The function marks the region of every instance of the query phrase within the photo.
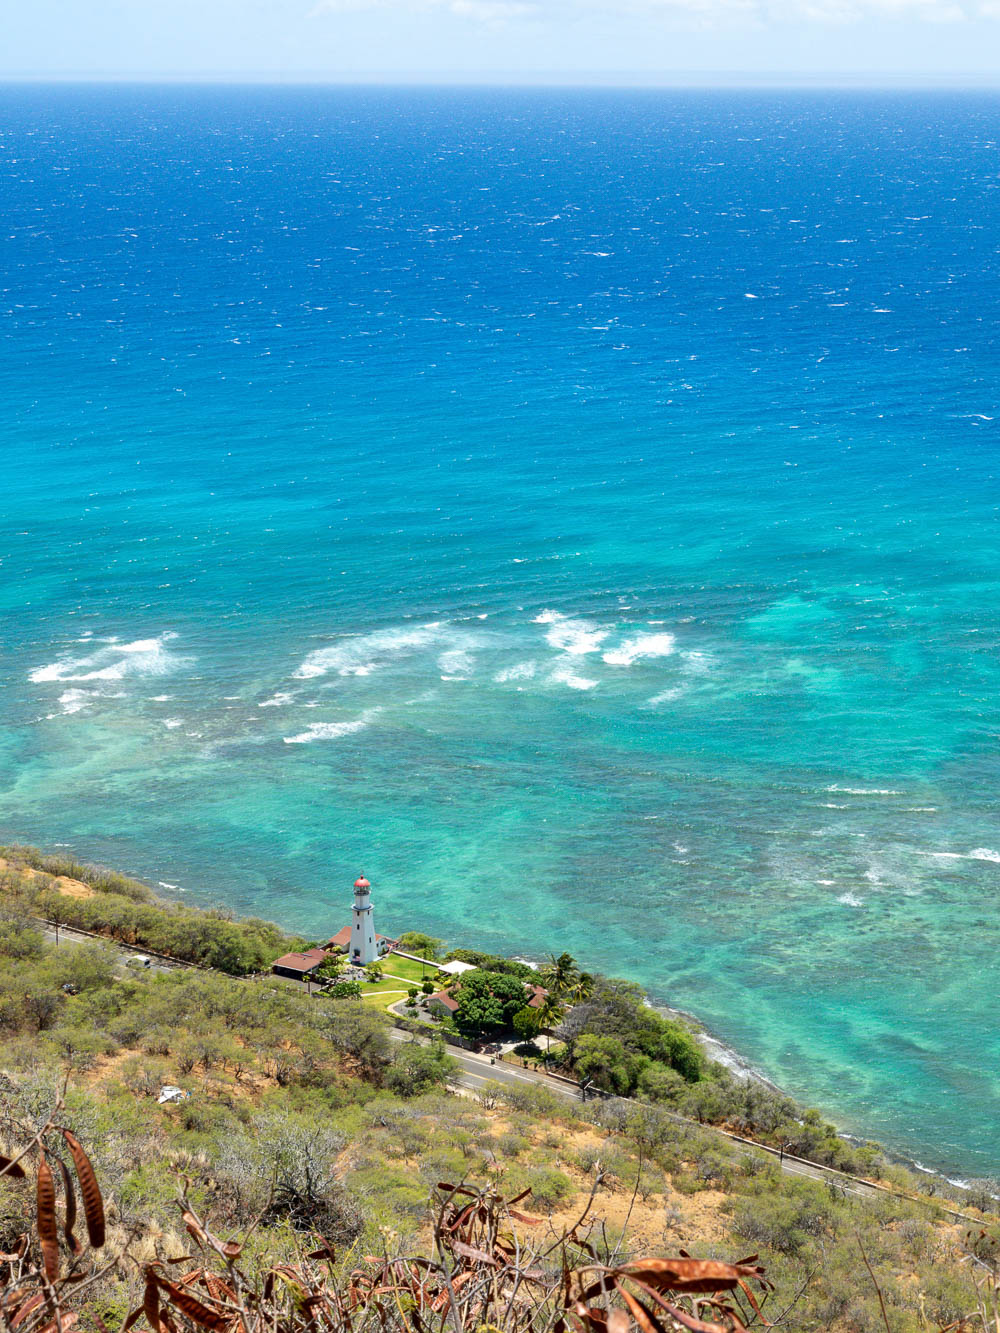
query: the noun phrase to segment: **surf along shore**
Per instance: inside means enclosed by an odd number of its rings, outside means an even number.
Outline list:
[[[967,1204],[969,1182],[949,1180],[877,1145],[841,1133],[816,1110],[802,1108],[761,1072],[706,1030],[694,1016],[666,1005],[652,1004],[639,987],[625,980],[598,978],[596,994],[571,1006],[580,1043],[563,1047],[561,1072],[583,1081],[584,1076],[605,1093],[647,1100],[705,1124],[725,1128],[818,1164]],[[31,846],[0,846],[0,907],[55,925],[82,929],[121,945],[237,976],[267,972],[275,958],[313,943],[268,921],[235,918],[223,909],[204,909],[167,899],[136,879],[59,854],[46,854]],[[651,1059],[650,1049],[663,1056],[671,1041],[696,1041],[701,1057],[699,1070],[684,1077],[664,1059]],[[474,948],[452,948],[487,970],[535,963],[481,954]],[[605,1059],[580,1059],[581,1045]]]

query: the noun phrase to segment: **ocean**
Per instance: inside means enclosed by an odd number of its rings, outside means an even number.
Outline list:
[[[695,1015],[769,1077],[852,1132],[966,1178],[1000,1171],[1000,810],[1000,535],[996,465],[1000,307],[1000,98],[943,94],[21,86],[0,89],[0,388],[2,392],[0,835],[101,860],[195,903],[217,903],[320,936],[346,923],[355,875],[370,876],[378,927],[536,957],[564,949]]]

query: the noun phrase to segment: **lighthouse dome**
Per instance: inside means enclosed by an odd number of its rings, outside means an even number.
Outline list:
[[[362,875],[355,881],[354,888],[357,891],[362,891],[370,889],[370,882]]]

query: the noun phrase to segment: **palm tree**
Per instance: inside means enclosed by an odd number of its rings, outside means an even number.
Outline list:
[[[542,982],[553,995],[561,996],[571,992],[576,985],[581,974],[575,959],[566,951],[558,956],[550,955],[547,964],[542,970]]]
[[[553,991],[548,991],[538,1009],[539,1028],[546,1032],[546,1065],[548,1060],[551,1043],[551,1028],[561,1022],[566,1013],[566,1007],[559,996]]]
[[[584,972],[579,972],[573,984],[566,992],[567,997],[574,1002],[582,1002],[591,997],[594,989],[595,979],[591,974]]]

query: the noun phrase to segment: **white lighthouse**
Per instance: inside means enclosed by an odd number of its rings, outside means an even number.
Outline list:
[[[355,899],[353,909],[350,940],[349,961],[363,966],[375,961],[378,956],[377,942],[373,924],[373,913],[370,898],[370,883],[362,874],[354,884]]]

